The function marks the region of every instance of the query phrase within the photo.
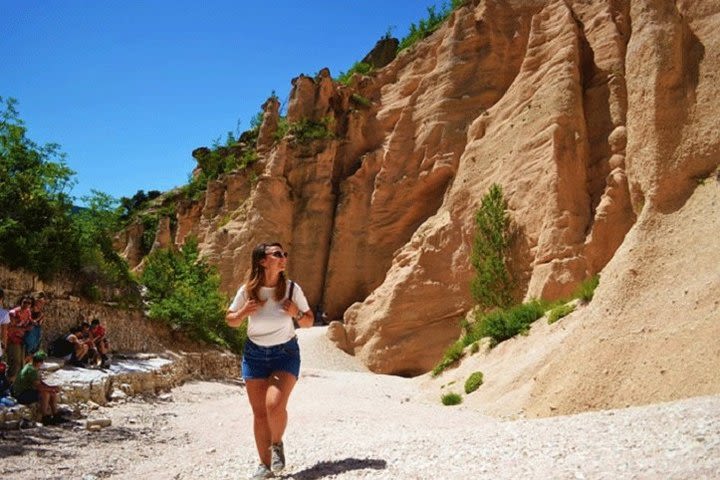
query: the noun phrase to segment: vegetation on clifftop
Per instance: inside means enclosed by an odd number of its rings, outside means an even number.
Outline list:
[[[399,40],[397,51],[398,53],[411,47],[421,40],[427,37],[437,30],[453,11],[465,5],[468,0],[450,0],[450,2],[443,2],[439,8],[435,5],[426,7],[427,17],[419,20],[417,24],[413,23],[409,26],[407,35]],[[374,70],[373,65],[361,61],[357,61],[346,71],[339,74],[335,81],[344,85],[349,85],[352,78],[355,73],[362,75],[370,75]],[[391,38],[393,27],[390,27],[383,38],[387,39]]]
[[[398,52],[406,49],[428,36],[438,29],[454,10],[461,7],[467,3],[467,0],[451,0],[449,3],[444,2],[438,10],[436,5],[427,7],[427,18],[420,19],[417,25],[415,23],[411,23],[408,34],[399,41]]]

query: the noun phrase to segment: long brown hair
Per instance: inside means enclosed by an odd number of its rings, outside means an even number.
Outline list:
[[[251,265],[251,270],[245,285],[245,289],[249,299],[259,301],[259,291],[265,281],[265,269],[260,263],[266,256],[266,248],[276,246],[284,249],[280,243],[275,242],[273,243],[260,243],[252,250]],[[285,271],[279,273],[279,278],[275,289],[274,296],[276,301],[280,301],[284,298],[286,291],[286,280]]]

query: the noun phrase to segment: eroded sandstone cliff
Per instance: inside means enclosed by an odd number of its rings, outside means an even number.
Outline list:
[[[210,182],[201,201],[180,203],[174,232],[158,234],[156,244],[181,244],[188,234],[199,236],[202,252],[219,267],[225,290],[230,293],[243,281],[254,244],[276,238],[292,252],[290,276],[302,285],[312,305],[322,304],[331,319],[343,319],[342,345],[376,372],[411,375],[427,372],[459,333],[459,320],[472,306],[468,285],[473,272],[469,261],[476,209],[492,183],[502,184],[518,233],[512,265],[519,280],[518,297],[560,298],[571,292],[581,280],[603,271],[603,284],[597,304],[605,307],[588,318],[626,315],[625,307],[609,299],[627,292],[626,275],[650,275],[662,256],[640,256],[640,246],[659,242],[654,226],[683,208],[696,190],[699,180],[712,174],[720,162],[717,116],[718,34],[714,30],[720,8],[712,1],[544,0],[474,1],[455,11],[440,29],[368,77],[356,76],[348,87],[335,83],[326,70],[314,78],[301,76],[293,80],[287,122],[313,121],[328,124],[334,137],[306,142],[292,135],[274,140],[280,116],[278,102],[267,102],[257,145],[259,162]],[[129,231],[123,247],[133,263],[138,264],[136,232]],[[681,311],[667,299],[655,299],[667,308],[651,310],[669,321]],[[621,248],[626,259],[607,275],[603,270]],[[690,248],[672,252],[690,263],[699,258]],[[717,269],[705,272],[708,288],[719,287]],[[710,243],[708,256],[718,259],[718,248]]]

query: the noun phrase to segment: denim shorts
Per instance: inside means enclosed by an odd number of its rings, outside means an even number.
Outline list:
[[[244,380],[253,379],[268,379],[274,371],[284,371],[292,374],[297,378],[299,377],[300,361],[300,352],[297,337],[296,337],[285,343],[267,347],[257,345],[248,339],[245,344],[244,348],[242,364],[242,372]]]

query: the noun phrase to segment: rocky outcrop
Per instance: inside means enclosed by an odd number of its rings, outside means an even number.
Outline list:
[[[83,403],[91,401],[99,405],[104,405],[111,401],[139,395],[155,395],[169,390],[191,379],[199,379],[230,380],[240,378],[240,362],[236,355],[214,351],[199,353],[190,353],[165,351],[161,354],[141,354],[117,356],[113,358],[113,365],[108,369],[102,370],[78,368],[56,368],[44,375],[48,384],[61,386],[60,401],[67,404]]]
[[[399,40],[395,38],[385,37],[379,40],[373,48],[361,61],[362,62],[370,65],[374,68],[381,68],[386,66],[396,57],[399,44]]]
[[[348,87],[334,82],[327,70],[294,79],[286,120],[292,126],[284,139],[276,140],[280,108],[273,100],[266,103],[258,144],[259,161],[249,170],[236,171],[210,183],[202,199],[179,206],[174,243],[180,246],[188,234],[199,236],[202,252],[220,268],[224,290],[231,294],[245,278],[252,247],[260,241],[279,240],[292,252],[289,275],[303,287],[312,305],[322,304],[331,319],[345,322],[332,327],[334,338],[376,372],[414,375],[428,371],[459,332],[458,321],[472,306],[468,285],[472,275],[469,259],[474,230],[474,216],[484,194],[494,182],[503,186],[517,231],[511,264],[518,282],[517,299],[536,297],[555,299],[567,296],[583,279],[602,271],[628,243],[627,232],[646,227],[649,236],[657,215],[673,213],[692,197],[698,182],[718,167],[714,79],[718,70],[717,36],[711,26],[718,9],[710,1],[684,2],[601,0],[594,2],[559,0],[511,1],[474,1],[454,11],[440,29],[369,76],[354,76]],[[323,135],[303,136],[302,126],[316,126]]]
[[[141,222],[135,221],[128,225],[115,239],[114,243],[114,247],[117,251],[121,252],[122,256],[126,259],[131,269],[136,267],[143,261],[142,241],[142,237],[145,230]]]
[[[638,217],[602,271],[600,285],[591,304],[553,326],[537,325],[529,337],[502,344],[484,360],[468,359],[468,370],[481,369],[499,381],[484,386],[466,402],[496,415],[547,416],[665,401],[720,392],[720,362],[717,341],[720,335],[720,313],[717,237],[720,233],[720,131],[717,127],[716,99],[720,91],[717,79],[720,68],[720,38],[716,29],[720,6],[707,2],[663,2],[651,0],[631,3],[623,24],[633,28],[625,52],[626,125],[615,127],[609,137],[611,178],[623,167],[632,206]],[[619,199],[612,191],[620,177],[611,180],[598,207],[592,235],[604,233],[612,226],[607,216],[598,223],[604,205],[611,212]],[[448,377],[436,380],[446,385]],[[588,249],[595,240],[585,241]]]
[[[492,183],[503,185],[519,234],[516,247],[516,277],[520,279],[526,297],[560,298],[569,294],[580,281],[602,269],[634,221],[622,164],[609,176],[611,151],[608,137],[624,128],[625,96],[607,87],[610,71],[621,72],[622,68],[623,35],[613,22],[604,27],[609,33],[585,34],[582,17],[562,1],[514,7],[505,2],[486,2],[476,9],[472,24],[479,45],[486,44],[485,54],[471,64],[485,66],[485,75],[504,70],[504,74],[493,77],[505,83],[478,89],[477,98],[486,100],[481,113],[471,118],[455,176],[436,215],[429,219],[397,254],[383,282],[364,303],[353,306],[345,316],[350,340],[355,342],[357,352],[374,370],[395,373],[416,374],[433,367],[439,350],[459,333],[457,319],[472,306],[467,286],[473,273],[468,262],[474,229],[474,214],[483,195]],[[590,23],[596,18],[612,19],[609,6],[598,3],[594,9],[582,13]],[[470,44],[467,34],[462,36],[464,45]],[[448,58],[442,65],[456,65]],[[432,344],[419,338],[433,338]]]

